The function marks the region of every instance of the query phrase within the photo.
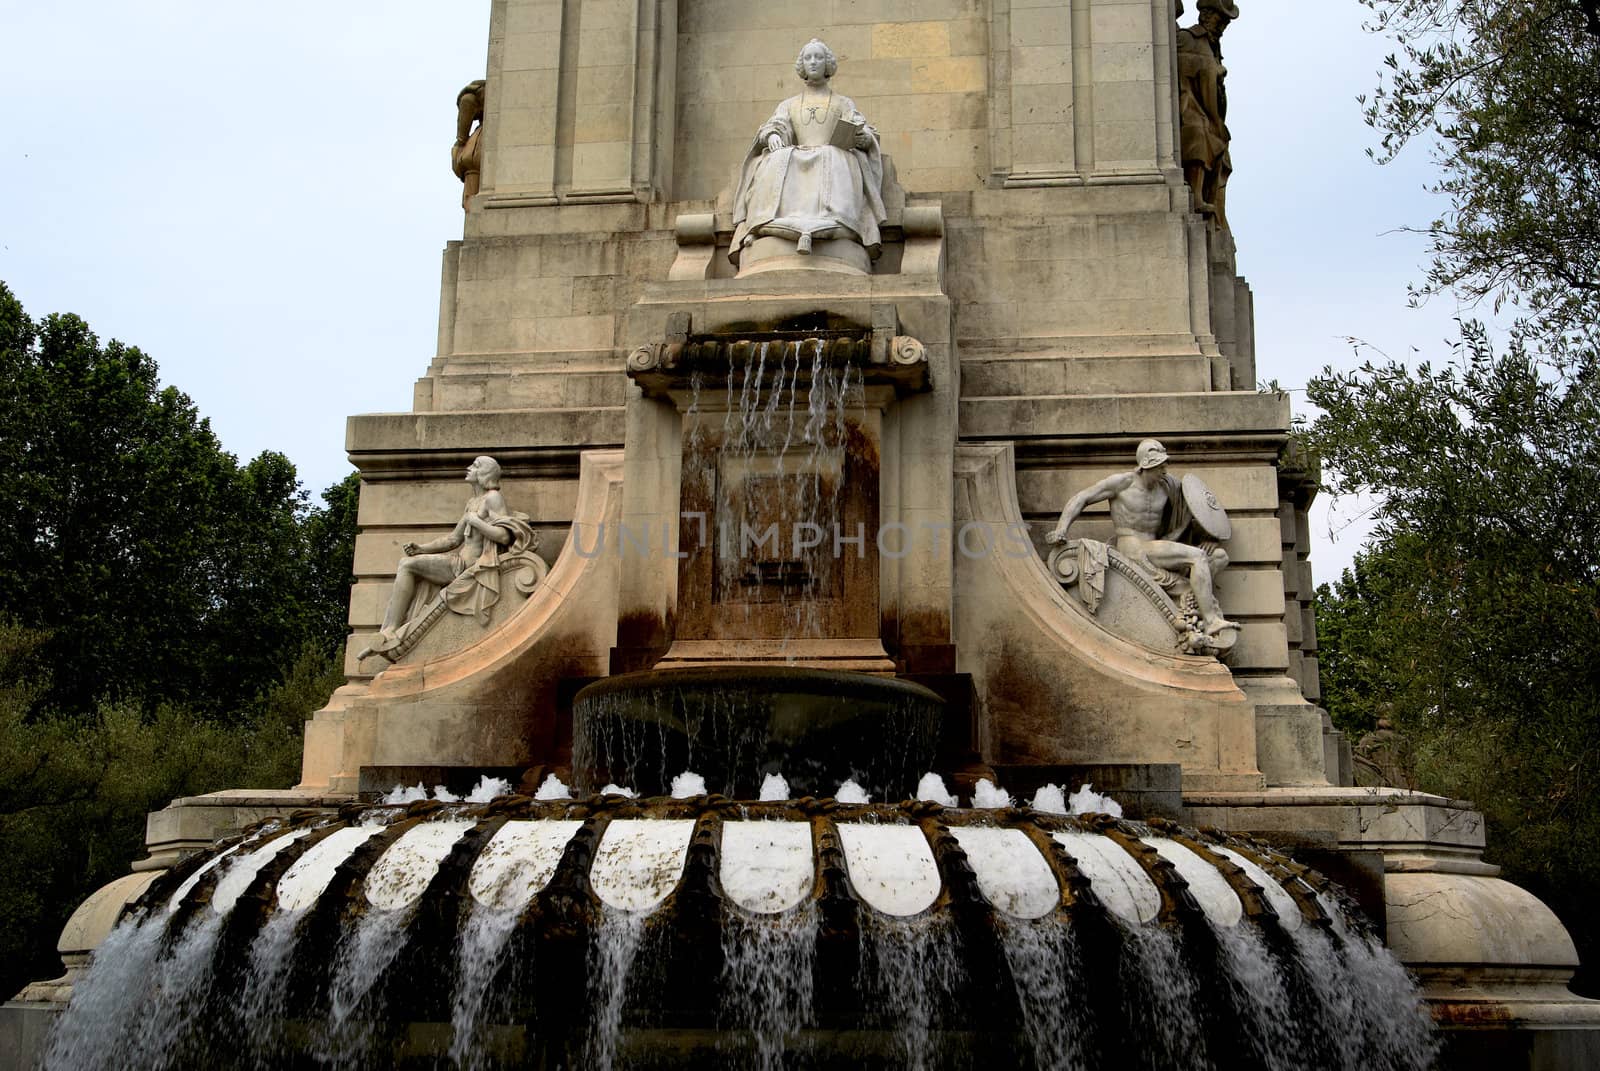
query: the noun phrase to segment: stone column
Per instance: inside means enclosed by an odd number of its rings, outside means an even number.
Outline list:
[[[483,172],[485,208],[575,203],[652,201],[662,199],[670,182],[676,94],[677,0],[495,0],[491,23],[490,84]]]

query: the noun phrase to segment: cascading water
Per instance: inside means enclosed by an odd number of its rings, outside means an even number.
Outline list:
[[[345,1066],[744,1067],[1313,1068],[1423,1070],[1433,1057],[1430,1029],[1404,972],[1318,876],[1249,841],[1107,819],[932,804],[856,805],[816,799],[745,803],[703,796],[644,800],[610,797],[541,802],[517,796],[477,805],[424,802],[266,826],[189,861],[156,882],[101,948],[50,1042],[46,1068]]]
[[[704,475],[703,499],[713,503],[711,523],[716,545],[715,583],[718,594],[759,587],[758,598],[738,600],[748,623],[758,607],[775,605],[781,625],[776,634],[780,642],[826,636],[820,597],[833,591],[841,565],[831,542],[841,522],[851,440],[850,413],[863,405],[863,377],[851,363],[829,364],[823,339],[761,341],[739,346],[727,369],[721,437],[707,440],[695,415],[699,403],[698,380],[689,414],[689,453],[714,452],[718,461],[688,465]],[[775,536],[774,557],[762,563],[751,558],[767,546],[769,532]],[[742,480],[725,479],[728,472],[745,474]],[[820,542],[804,547],[819,532]]]

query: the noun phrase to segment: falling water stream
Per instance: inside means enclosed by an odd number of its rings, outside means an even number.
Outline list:
[[[802,801],[732,804],[704,797],[588,800],[376,807],[352,821],[322,818],[259,831],[159,880],[98,951],[50,1042],[45,1068],[286,1067],[844,1067],[1229,1068],[1423,1071],[1434,1043],[1409,978],[1345,902],[1309,886],[1267,849],[1237,839],[1200,841],[1176,828],[1012,809],[836,804],[808,812]]]

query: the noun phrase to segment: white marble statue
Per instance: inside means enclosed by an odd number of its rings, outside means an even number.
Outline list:
[[[1136,468],[1113,475],[1081,491],[1066,503],[1055,528],[1045,535],[1047,544],[1065,544],[1067,529],[1086,506],[1107,501],[1116,536],[1110,547],[1162,586],[1180,594],[1185,586],[1192,596],[1197,628],[1188,646],[1193,654],[1230,647],[1239,626],[1223,617],[1215,592],[1215,578],[1229,562],[1220,542],[1232,532],[1225,514],[1207,490],[1191,475],[1184,484],[1167,471],[1168,453],[1159,441],[1146,438],[1136,448]],[[1084,598],[1093,613],[1103,581],[1095,579],[1107,567],[1105,548],[1095,540],[1077,540],[1082,565],[1070,572],[1084,578]]]
[[[427,543],[404,542],[392,594],[380,631],[358,658],[379,654],[394,661],[408,650],[407,638],[430,623],[439,611],[477,617],[480,625],[488,624],[490,610],[499,599],[501,567],[530,558],[538,537],[529,525],[527,515],[510,510],[500,490],[501,466],[492,457],[480,456],[471,463],[465,478],[474,492],[452,533]]]
[[[804,91],[783,101],[757,132],[742,169],[734,199],[734,233],[729,256],[737,265],[747,246],[762,236],[778,237],[796,242],[795,253],[809,256],[815,239],[842,239],[859,243],[874,260],[881,251],[880,228],[887,219],[882,195],[883,163],[878,137],[850,98],[835,93],[830,86],[838,61],[826,44],[813,38],[801,51],[794,67],[805,83]]]

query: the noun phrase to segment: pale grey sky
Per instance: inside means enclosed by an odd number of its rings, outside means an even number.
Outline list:
[[[456,90],[485,71],[488,0],[279,0],[271,4],[220,4],[210,0],[86,0],[57,4],[0,0],[6,60],[0,67],[0,275],[34,316],[65,310],[82,315],[100,335],[138,345],[159,362],[164,380],[189,393],[228,449],[245,459],[267,448],[286,453],[314,493],[349,471],[342,448],[347,414],[410,409],[412,383],[434,354],[441,248],[460,234],[459,185],[447,167]],[[1345,336],[1358,336],[1394,356],[1443,355],[1455,308],[1439,301],[1421,311],[1406,309],[1406,283],[1419,277],[1425,246],[1394,228],[1425,224],[1441,207],[1423,191],[1433,171],[1425,151],[1413,150],[1397,165],[1378,169],[1362,153],[1371,140],[1354,98],[1372,87],[1385,44],[1362,34],[1356,1],[1247,0],[1226,41],[1235,170],[1228,201],[1242,270],[1256,292],[1259,375],[1295,389],[1324,364],[1354,364]],[[1316,574],[1327,581],[1349,562],[1365,528],[1346,506],[1332,521],[1319,509]]]

